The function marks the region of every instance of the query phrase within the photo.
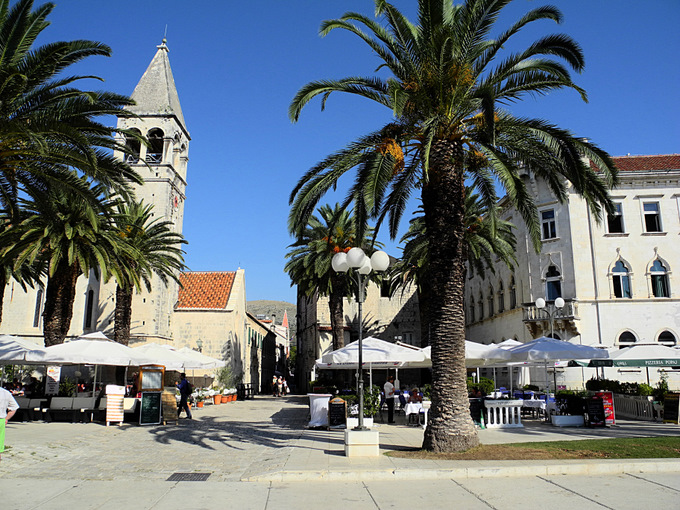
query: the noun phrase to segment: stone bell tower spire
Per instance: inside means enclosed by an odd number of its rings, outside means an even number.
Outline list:
[[[143,146],[131,139],[127,144],[133,149],[134,155],[128,155],[128,161],[144,180],[144,185],[136,190],[138,199],[143,199],[146,204],[153,204],[155,215],[173,222],[176,232],[182,233],[183,215],[187,175],[188,149],[190,136],[186,127],[168,56],[169,50],[164,38],[162,44],[157,46],[157,52],[131,95],[136,104],[127,109],[136,114],[138,118],[119,119],[118,128],[136,129],[141,134],[147,137],[150,146]]]
[[[134,187],[137,200],[152,205],[154,218],[172,222],[174,231],[182,234],[184,203],[186,198],[188,151],[190,136],[186,127],[168,56],[169,50],[164,37],[149,65],[130,96],[136,104],[127,108],[138,117],[118,119],[118,128],[136,131],[148,139],[147,147],[131,137],[125,142],[133,153],[126,156],[128,162],[143,179],[144,185]],[[165,343],[171,339],[171,322],[174,305],[177,300],[178,286],[171,279],[167,286],[154,274],[151,293],[134,294],[133,301],[131,332],[132,339]]]

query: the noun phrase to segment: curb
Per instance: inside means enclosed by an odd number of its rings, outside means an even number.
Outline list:
[[[576,475],[585,476],[651,473],[667,473],[680,472],[680,459],[650,459],[648,460],[619,460],[586,462],[582,461],[539,464],[535,463],[503,466],[498,465],[428,469],[414,469],[336,470],[307,471],[303,470],[284,470],[240,478],[244,482],[299,482],[322,481],[342,481],[347,482],[371,480],[376,481],[397,481],[418,479],[423,480],[525,477],[567,475]]]

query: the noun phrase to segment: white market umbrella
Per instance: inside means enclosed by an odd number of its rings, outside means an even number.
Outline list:
[[[518,386],[522,387],[530,383],[530,372],[528,367],[524,366],[519,366],[520,369],[518,375]],[[517,346],[522,345],[522,343],[513,339],[507,339],[495,345],[498,348],[507,350]],[[514,366],[509,365],[510,373],[510,392],[513,393],[514,375]],[[495,374],[495,367],[494,369],[494,376]]]
[[[649,385],[649,367],[655,368],[680,366],[680,351],[676,349],[659,344],[634,344],[632,346],[609,351],[610,358],[613,360],[613,366],[618,367],[646,367],[647,382]]]
[[[26,361],[48,365],[95,365],[93,392],[96,387],[97,377],[97,366],[101,365],[112,366],[136,366],[156,364],[153,359],[147,357],[129,347],[109,339],[102,332],[95,332],[64,343],[47,347],[41,350],[32,350],[26,354]]]
[[[31,341],[9,335],[2,335],[0,338],[0,364],[21,364],[25,362],[26,354],[33,350],[42,350],[42,347]]]
[[[220,368],[226,365],[224,361],[208,356],[187,347],[183,347],[175,352],[181,355],[187,360],[185,367],[189,369],[204,369],[206,370]]]
[[[373,384],[372,372],[373,368],[386,369],[393,368],[397,370],[401,367],[407,367],[427,366],[417,364],[425,362],[425,356],[421,349],[406,346],[382,340],[370,336],[362,339],[362,364],[369,367],[369,387]],[[356,369],[358,365],[358,359],[359,341],[357,340],[339,349],[323,355],[316,363],[316,368],[329,369]]]
[[[487,345],[465,340],[465,354],[466,366],[471,367],[475,367],[484,366],[500,362],[509,360],[510,356],[506,351],[497,348],[493,345]],[[424,356],[423,361],[410,361],[404,364],[403,368],[428,368],[432,366],[431,350],[431,346],[427,346],[420,350]]]
[[[408,363],[424,362],[425,356],[422,350],[409,348],[373,337],[367,337],[362,340],[362,360],[364,365],[383,368],[401,367]],[[355,341],[343,347],[324,355],[317,362],[317,368],[325,368],[344,369],[357,368],[359,341]]]
[[[152,343],[137,346],[132,349],[139,352],[145,356],[155,360],[156,364],[164,365],[167,370],[183,371],[189,369],[198,368],[199,362],[191,359],[168,346]]]
[[[154,360],[137,351],[126,346],[108,339],[103,335],[85,335],[74,340],[42,349],[36,349],[26,353],[26,360],[33,363],[50,364],[79,364],[123,366],[137,366],[155,364]]]
[[[572,343],[547,337],[541,337],[534,340],[512,348],[507,351],[511,354],[510,360],[516,362],[543,362],[545,367],[547,392],[549,394],[549,381],[547,375],[547,365],[548,361],[583,359],[608,358],[609,353],[601,349]]]

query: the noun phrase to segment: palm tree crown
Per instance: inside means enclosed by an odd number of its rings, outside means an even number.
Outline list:
[[[45,189],[49,186],[68,186],[82,194],[89,193],[88,185],[69,171],[73,168],[120,193],[128,193],[129,182],[141,183],[140,177],[124,162],[113,157],[112,150],[129,151],[113,135],[119,131],[96,120],[105,115],[131,116],[123,107],[134,104],[128,97],[108,92],[88,92],[77,89],[72,85],[86,76],[62,76],[62,72],[72,65],[90,56],[101,55],[110,56],[110,47],[97,42],[82,40],[51,43],[34,48],[35,40],[49,24],[47,17],[55,5],[47,3],[33,10],[33,0],[20,0],[10,9],[10,0],[0,0],[0,204],[9,210],[15,207],[20,190]],[[132,132],[123,131],[128,136],[137,136]]]

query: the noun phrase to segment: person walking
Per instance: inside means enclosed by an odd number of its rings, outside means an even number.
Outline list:
[[[388,409],[388,423],[394,423],[394,399],[395,393],[394,380],[394,376],[389,376],[384,386],[384,392],[387,405]]]
[[[272,381],[272,396],[277,398],[278,394],[277,390],[278,386],[278,380],[276,376],[277,375],[274,375]]]
[[[11,419],[19,408],[18,404],[11,393],[3,388],[0,387],[0,454],[4,452],[5,440],[5,431],[7,422]]]
[[[190,408],[188,404],[188,400],[192,393],[192,388],[190,383],[186,378],[186,374],[182,373],[180,376],[180,380],[177,386],[180,392],[180,404],[178,414],[178,418],[183,409],[186,413],[188,419],[192,419],[192,414]]]
[[[279,376],[277,380],[277,396],[283,396],[283,381],[281,376]]]

